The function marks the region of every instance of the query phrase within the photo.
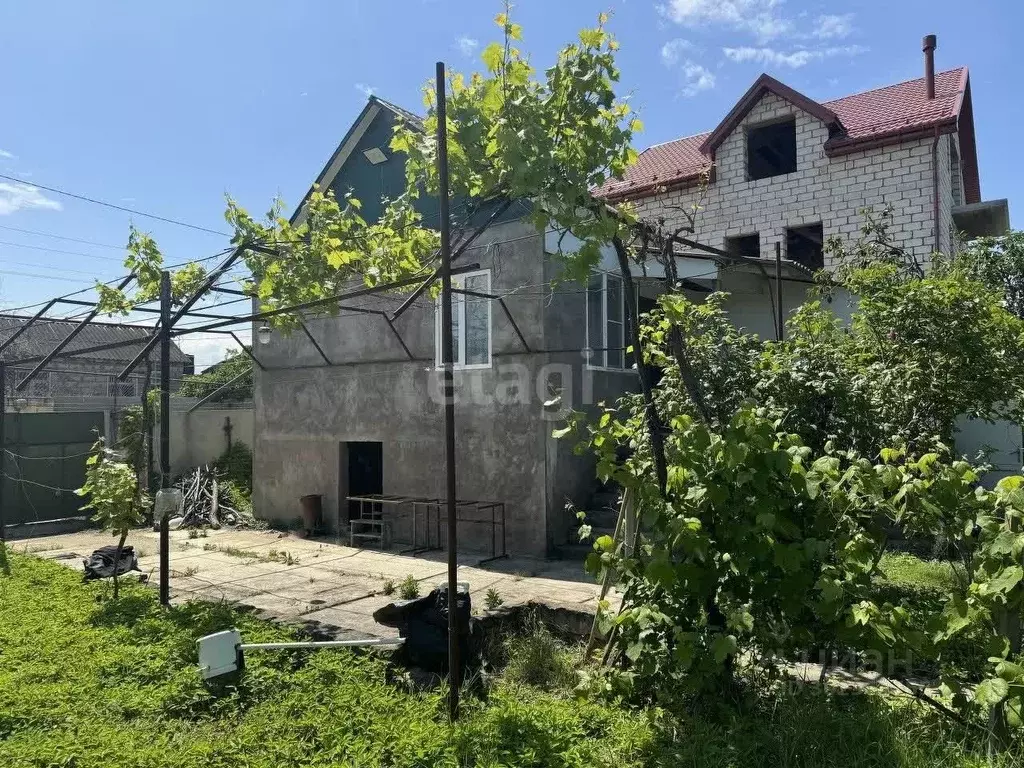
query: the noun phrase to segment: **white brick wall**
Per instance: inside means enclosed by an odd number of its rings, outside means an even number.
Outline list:
[[[824,123],[770,92],[763,97],[719,147],[716,156],[716,180],[710,185],[696,228],[697,240],[716,247],[724,247],[726,238],[759,232],[762,257],[773,257],[775,241],[786,251],[785,228],[822,222],[825,239],[836,234],[848,240],[857,238],[863,220],[857,211],[870,206],[880,210],[887,203],[894,207],[893,234],[900,245],[922,260],[927,260],[934,243],[932,187],[931,138],[829,158],[823,149],[829,133]],[[786,175],[749,182],[746,172],[746,127],[794,115],[797,134],[797,171]],[[663,216],[669,226],[684,219],[678,208],[687,209],[696,202],[697,189],[692,187],[638,200],[636,204],[641,217],[653,220]],[[939,142],[940,172],[945,165],[945,179],[940,178],[940,205],[944,222],[949,222],[949,202],[952,198],[948,142]],[[946,233],[945,246],[949,242],[948,224],[941,229]]]

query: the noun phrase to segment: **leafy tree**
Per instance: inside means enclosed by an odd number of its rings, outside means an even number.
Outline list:
[[[113,597],[117,600],[119,587],[117,569],[123,547],[130,530],[143,522],[145,512],[150,505],[149,497],[141,491],[135,469],[106,448],[102,436],[93,446],[92,453],[86,461],[86,483],[75,492],[88,500],[80,509],[94,511],[92,521],[119,537],[116,547]]]
[[[984,237],[969,242],[951,261],[954,267],[963,269],[972,277],[1001,292],[1008,310],[1018,317],[1024,317],[1024,231],[1011,231],[1000,237]]]
[[[228,350],[224,360],[199,374],[185,376],[176,395],[184,397],[193,397],[202,398],[212,394],[221,387],[232,382],[213,396],[212,402],[225,402],[251,400],[253,394],[252,361],[247,355],[238,350]]]

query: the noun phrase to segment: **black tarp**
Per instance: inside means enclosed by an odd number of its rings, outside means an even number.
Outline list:
[[[115,572],[115,559],[117,555],[117,549],[114,544],[96,549],[84,562],[84,579],[88,580],[111,577]],[[116,566],[116,575],[122,575],[131,571],[140,571],[137,557],[132,546],[124,546],[121,551],[120,558]]]
[[[424,597],[391,603],[374,612],[373,619],[380,624],[399,629],[399,635],[407,640],[400,651],[409,664],[440,674],[447,674],[448,664],[448,608],[447,589],[437,588]],[[475,668],[479,662],[479,630],[476,620],[471,618],[471,600],[469,594],[460,590],[457,594],[456,609],[459,637],[459,653],[461,664],[464,670]]]

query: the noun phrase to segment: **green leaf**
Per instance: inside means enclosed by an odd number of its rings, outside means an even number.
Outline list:
[[[659,557],[652,560],[647,564],[645,572],[647,579],[658,585],[665,587],[671,586],[675,580],[675,572],[672,564],[664,557]]]
[[[573,427],[571,425],[563,428],[556,429],[552,431],[552,438],[559,439],[567,435],[573,431]]]
[[[986,583],[986,591],[990,593],[993,592],[1003,594],[1010,591],[1018,585],[1024,577],[1024,568],[1018,565],[1014,565],[1003,569],[992,579]]]
[[[975,691],[975,700],[981,705],[985,707],[990,707],[994,706],[1003,700],[1009,694],[1009,683],[1005,680],[998,677],[987,679],[978,685]]]
[[[712,652],[715,660],[718,664],[722,664],[731,655],[735,654],[738,646],[737,640],[734,635],[718,635],[712,643]]]
[[[594,541],[594,546],[596,550],[604,552],[610,552],[614,549],[615,543],[613,537],[608,535],[603,535]]]
[[[485,47],[481,54],[481,59],[488,70],[495,72],[499,69],[504,57],[504,50],[501,44],[493,42]]]

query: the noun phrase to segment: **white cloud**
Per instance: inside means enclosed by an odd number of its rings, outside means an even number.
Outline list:
[[[691,97],[702,91],[709,90],[715,87],[716,81],[714,74],[703,66],[691,61],[686,61],[682,67],[683,81],[682,95],[686,97]]]
[[[363,83],[356,83],[354,87],[366,97],[368,98],[374,95],[376,90],[374,87]]]
[[[197,339],[185,335],[174,341],[186,354],[194,355],[196,372],[199,372],[223,360],[229,350],[238,350],[238,345],[230,337],[211,339],[207,338]]]
[[[0,158],[7,159],[17,159],[16,155],[6,150],[0,149]]]
[[[472,56],[479,44],[477,40],[464,35],[457,38],[456,45],[464,56]]]
[[[750,32],[760,40],[769,40],[789,32],[792,28],[792,22],[781,14],[781,0],[667,0],[657,8],[665,17],[678,24],[688,27],[700,27],[717,25]]]
[[[58,201],[47,197],[36,187],[23,183],[12,183],[2,182],[0,186],[0,216],[12,214],[20,210],[37,209],[44,209],[60,211],[62,207]]]
[[[751,61],[767,66],[798,68],[805,66],[811,62],[839,56],[853,56],[863,53],[868,49],[858,45],[828,47],[821,49],[801,49],[785,52],[767,47],[739,47],[735,48],[727,47],[722,49],[725,56],[734,62],[741,63]]]
[[[692,43],[685,39],[677,38],[667,42],[662,46],[661,53],[661,58],[664,65],[671,68],[681,60],[684,52],[692,50],[694,47]]]
[[[827,39],[846,38],[852,31],[852,25],[853,13],[839,15],[835,14],[822,15],[817,18],[815,27],[813,31],[813,35],[818,38]]]

